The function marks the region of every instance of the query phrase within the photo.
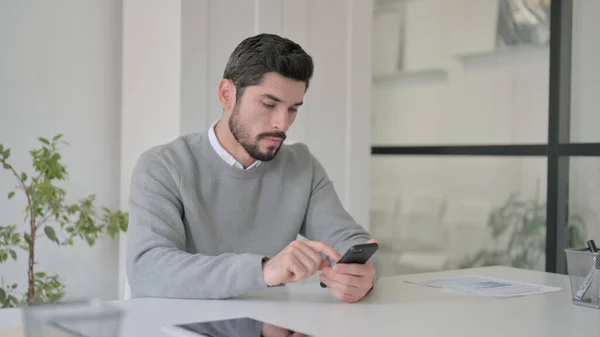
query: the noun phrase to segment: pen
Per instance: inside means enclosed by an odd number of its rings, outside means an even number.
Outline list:
[[[588,290],[592,283],[593,278],[596,271],[600,269],[600,259],[594,258],[594,265],[586,277],[584,281],[578,290],[574,298],[576,300],[581,301],[583,297]],[[594,240],[587,240],[588,249],[593,253],[598,253],[598,250],[595,244]]]
[[[587,243],[589,250],[593,253],[597,253],[598,251],[598,250],[595,244],[594,240],[588,240]]]

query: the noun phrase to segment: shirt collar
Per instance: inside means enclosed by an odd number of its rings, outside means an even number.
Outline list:
[[[215,151],[228,165],[236,167],[242,169],[244,169],[242,164],[237,161],[231,154],[224,149],[216,137],[215,128],[219,120],[215,120],[211,125],[208,132],[209,142],[210,140],[211,145]],[[261,161],[255,159],[255,162],[246,169],[251,169],[256,167],[260,165]]]

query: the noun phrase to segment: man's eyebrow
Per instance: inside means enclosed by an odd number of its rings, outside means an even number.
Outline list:
[[[269,94],[262,94],[261,97],[267,98],[277,102],[281,102],[283,101],[279,98],[273,95]],[[301,106],[303,103],[303,101],[301,101],[292,105],[296,106]]]

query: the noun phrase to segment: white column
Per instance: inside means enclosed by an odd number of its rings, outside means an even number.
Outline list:
[[[208,47],[210,35],[209,24],[209,9],[210,1],[204,0],[182,0],[181,61],[181,115],[180,120],[181,134],[195,133],[206,129],[212,121],[208,117],[208,105],[209,97],[216,95],[216,85],[210,85],[207,79],[209,72],[209,58]]]
[[[281,35],[283,27],[283,18],[282,14],[284,5],[282,0],[254,0],[254,34],[265,33],[269,33]]]
[[[308,1],[283,0],[284,4],[282,10],[282,35],[294,41],[302,46],[305,50],[307,49],[308,21]],[[311,100],[307,97],[292,126],[288,131],[287,143],[301,142],[305,142],[306,138],[306,120],[311,110]],[[309,87],[309,92],[312,92],[312,88]],[[307,51],[310,55],[310,51]]]
[[[368,228],[370,141],[371,51],[371,42],[372,0],[331,0],[327,1],[309,0],[307,16],[307,36],[304,47],[315,59],[315,75],[306,99],[310,104],[310,110],[305,119],[305,141],[327,170],[345,207],[359,223]]]
[[[346,71],[349,75],[346,92],[346,181],[344,182],[347,187],[345,196],[347,208],[359,223],[368,228],[369,220],[371,143],[370,129],[372,72],[371,65],[372,16],[373,6],[372,0],[351,0],[347,8],[348,21],[347,54],[349,59],[347,64]]]
[[[173,0],[166,1],[154,0],[125,0],[123,4],[123,48],[122,71],[121,168],[121,196],[120,205],[122,209],[128,210],[127,202],[129,195],[130,177],[135,164],[141,153],[153,146],[171,141],[180,135],[181,65],[181,31],[182,21],[181,1]],[[120,239],[119,291],[123,294],[125,279],[125,234]]]

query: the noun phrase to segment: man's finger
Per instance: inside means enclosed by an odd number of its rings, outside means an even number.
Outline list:
[[[373,238],[371,239],[366,242],[367,244],[372,243],[378,243],[377,239]]]
[[[351,303],[355,303],[359,301],[360,301],[360,297],[354,296],[355,295],[345,294],[340,292],[336,290],[330,290],[331,293],[342,302]]]
[[[318,269],[321,270],[326,269],[324,268],[330,267],[330,262],[328,260],[324,259],[325,260],[322,260],[320,265]]]
[[[364,277],[354,275],[338,273],[330,268],[326,268],[328,269],[323,270],[323,274],[330,279],[336,282],[352,287],[359,288],[363,286],[364,281]]]
[[[309,337],[309,336],[299,332],[295,332],[290,336],[293,337]]]
[[[299,251],[300,251],[308,257],[313,260],[315,266],[320,266],[321,262],[323,259],[319,253],[315,252],[312,248],[302,242],[305,240],[298,240],[296,241],[295,242],[295,248]]]
[[[327,285],[327,287],[331,290],[336,290],[341,293],[346,295],[357,296],[358,296],[361,291],[360,289],[349,285],[338,282],[323,274],[320,277],[320,281]]]
[[[294,279],[297,281],[302,280],[306,278],[308,274],[308,271],[304,265],[299,261],[294,258],[289,264],[286,269],[290,272],[294,274]]]
[[[320,264],[319,260],[316,261],[301,250],[296,250],[292,252],[293,256],[306,268],[308,274],[311,275],[315,272]]]
[[[319,253],[323,253],[328,256],[332,260],[337,262],[341,257],[340,253],[339,253],[331,247],[325,243],[324,242],[314,241],[303,240],[303,242],[316,252]]]
[[[370,270],[369,266],[365,264],[336,264],[333,269],[336,273],[347,274],[359,276],[365,276],[369,274]]]
[[[348,291],[342,286],[338,283],[330,279],[323,275],[321,275],[321,282],[327,285],[329,291],[337,298],[341,301],[350,303],[354,303],[359,301],[363,297],[359,294],[351,291]],[[357,288],[353,288],[357,290]]]

